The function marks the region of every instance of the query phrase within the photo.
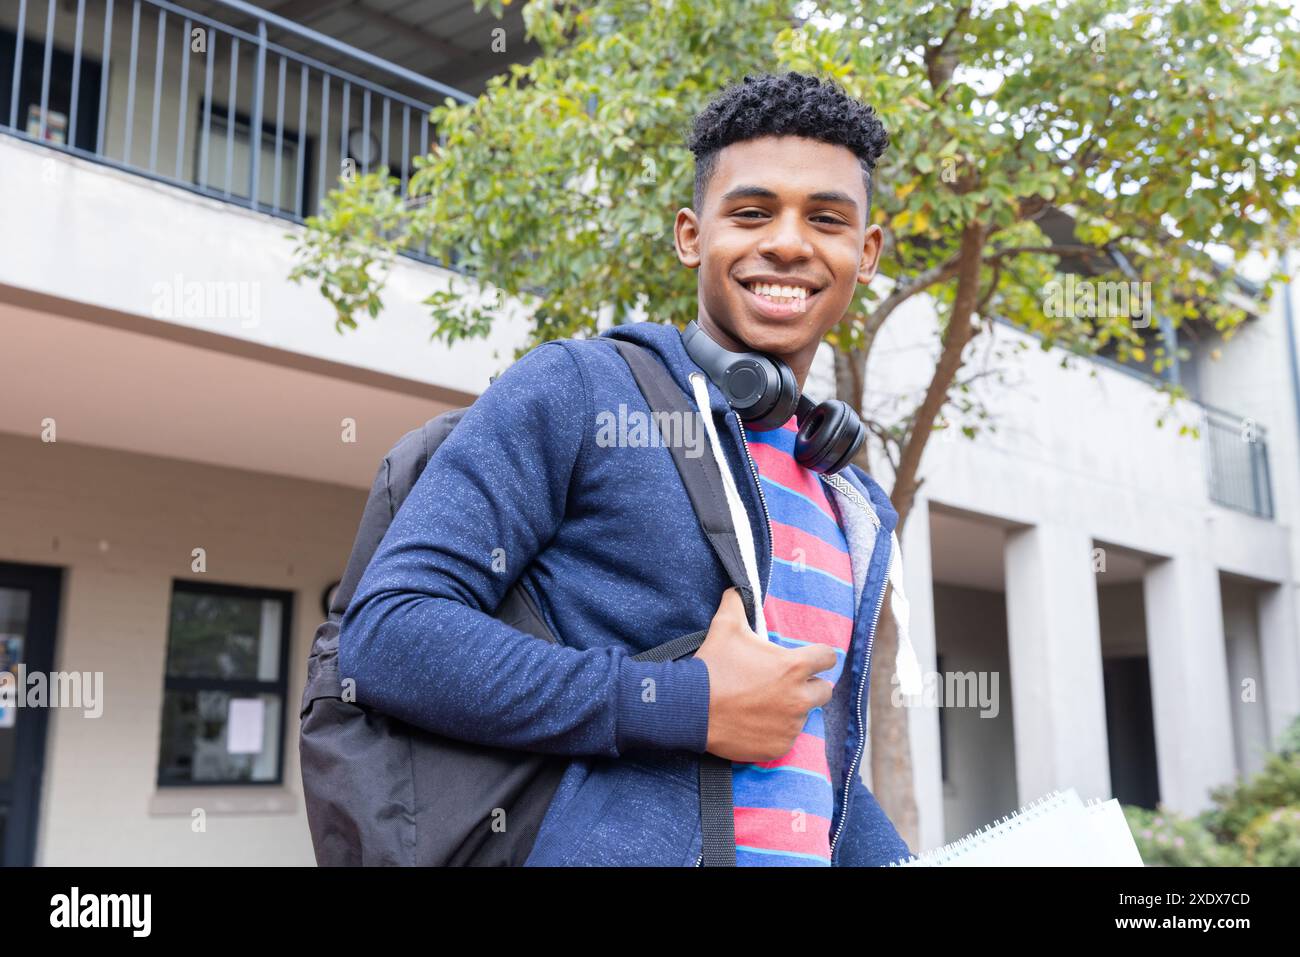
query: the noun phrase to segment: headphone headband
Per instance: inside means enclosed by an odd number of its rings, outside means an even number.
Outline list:
[[[850,462],[865,440],[866,431],[856,413],[847,403],[834,399],[815,405],[800,392],[797,379],[788,364],[773,356],[756,351],[732,352],[715,340],[693,319],[682,332],[682,340],[688,354],[715,384],[749,429],[760,432],[779,428],[795,415],[800,426],[796,441],[795,459],[803,466],[822,473],[837,473]]]
[[[786,384],[783,379],[793,377],[780,361],[759,352],[732,352],[718,343],[700,327],[697,321],[691,320],[683,334],[683,341],[688,353],[723,393],[727,400],[749,427],[757,431],[766,431],[783,425],[795,411],[783,397]]]

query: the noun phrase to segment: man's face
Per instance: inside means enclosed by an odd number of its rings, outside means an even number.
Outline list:
[[[698,302],[700,324],[723,345],[734,350],[755,350],[773,354],[790,364],[801,384],[822,337],[845,316],[858,283],[868,283],[874,275],[883,240],[879,226],[867,226],[867,199],[860,162],[848,148],[796,136],[768,136],[730,145],[721,150],[701,210],[680,209],[675,226],[676,249],[683,266],[699,269]],[[755,292],[754,283],[763,281],[782,286],[801,286],[805,290],[792,301]]]

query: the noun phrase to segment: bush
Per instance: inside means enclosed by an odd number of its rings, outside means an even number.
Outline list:
[[[1237,845],[1220,843],[1198,818],[1190,819],[1162,806],[1154,811],[1134,806],[1125,806],[1124,811],[1140,855],[1147,866],[1236,866],[1243,863],[1241,850]]]
[[[1279,753],[1285,756],[1300,753],[1300,715],[1282,734],[1278,749]]]
[[[1300,867],[1300,805],[1278,809],[1261,815],[1247,827],[1240,837],[1238,843],[1243,849],[1246,864],[1262,866]]]
[[[1247,829],[1262,816],[1280,808],[1300,805],[1300,751],[1287,754],[1273,754],[1268,757],[1264,768],[1250,779],[1216,789],[1211,793],[1216,806],[1204,814],[1206,825],[1221,842],[1238,841]]]
[[[1279,752],[1269,756],[1261,772],[1211,791],[1214,807],[1190,819],[1161,806],[1155,811],[1125,805],[1124,811],[1142,859],[1149,866],[1300,866],[1300,716],[1281,737]]]

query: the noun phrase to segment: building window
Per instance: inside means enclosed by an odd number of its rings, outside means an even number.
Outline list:
[[[158,773],[158,786],[279,784],[282,780],[284,715],[287,692],[288,637],[291,632],[291,593],[174,579],[169,624]]]

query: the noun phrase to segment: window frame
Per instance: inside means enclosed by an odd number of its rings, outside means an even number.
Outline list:
[[[169,595],[163,681],[163,699],[160,703],[159,741],[156,762],[155,786],[161,790],[174,788],[283,787],[286,744],[289,721],[288,673],[292,623],[294,591],[208,582],[185,578],[172,578]],[[236,696],[277,695],[281,701],[280,725],[275,777],[267,780],[191,780],[187,781],[163,780],[162,769],[163,717],[166,707],[166,694],[170,691],[225,691]],[[170,655],[170,632],[174,600],[178,590],[201,594],[259,600],[278,600],[281,604],[280,630],[281,636],[278,660],[278,677],[274,682],[245,678],[213,678],[169,675],[168,670]]]

